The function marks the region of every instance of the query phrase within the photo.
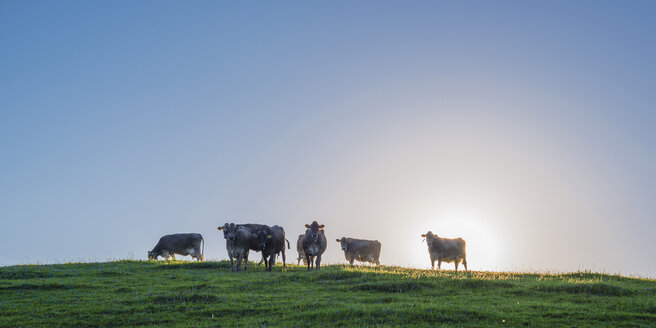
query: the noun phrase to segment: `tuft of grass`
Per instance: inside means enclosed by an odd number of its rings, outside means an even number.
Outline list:
[[[652,327],[656,321],[656,281],[589,272],[579,272],[564,274],[527,274],[508,272],[463,272],[424,270],[386,266],[361,266],[329,265],[308,273],[305,266],[274,267],[273,272],[265,272],[264,267],[251,263],[247,272],[230,272],[230,262],[132,261],[0,267],[0,327],[78,327],[101,326],[124,327],[242,327],[298,327],[327,326],[348,327],[389,326],[432,327],[436,325],[450,327],[528,326],[533,327],[573,326],[582,327]]]

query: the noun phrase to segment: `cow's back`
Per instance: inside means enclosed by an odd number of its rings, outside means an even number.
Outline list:
[[[197,233],[183,233],[179,234],[174,234],[168,235],[161,237],[156,247],[157,249],[173,250],[173,251],[190,249],[194,248],[199,247],[202,240],[202,236]]]

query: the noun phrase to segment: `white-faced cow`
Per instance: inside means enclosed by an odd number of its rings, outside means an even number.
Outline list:
[[[252,247],[258,247],[257,242],[252,236],[253,232],[247,226],[239,225],[232,223],[227,223],[223,226],[216,229],[223,231],[224,237],[226,240],[226,247],[231,265],[231,271],[241,271],[241,264],[244,260],[244,270],[248,269],[247,268],[248,254]],[[236,262],[236,269],[235,266],[235,260]]]
[[[303,241],[303,249],[307,262],[308,270],[309,272],[314,265],[315,270],[320,270],[321,255],[325,252],[327,245],[327,240],[324,231],[324,225],[319,225],[316,220],[311,223],[304,226],[307,228]]]
[[[272,226],[265,230],[260,230],[252,236],[257,239],[265,262],[266,270],[271,271],[273,266],[275,265],[276,255],[282,251],[283,267],[286,267],[285,242],[287,242],[288,249],[290,248],[289,243],[286,239],[284,229],[277,225]]]
[[[445,238],[441,238],[429,231],[425,234],[420,235],[425,238],[428,248],[429,255],[431,260],[431,266],[434,270],[434,262],[438,260],[438,270],[441,269],[441,264],[443,261],[448,263],[453,262],[455,263],[455,271],[457,272],[459,262],[462,261],[462,262],[467,272],[466,249],[466,242],[461,238],[451,239]]]
[[[182,234],[176,234],[166,235],[160,238],[160,239],[154,248],[148,252],[148,260],[156,260],[160,256],[164,257],[167,261],[171,257],[175,260],[175,254],[183,255],[184,256],[189,255],[198,261],[204,261],[204,241],[202,235],[197,233],[186,233]]]
[[[381,244],[378,240],[373,241],[342,237],[341,239],[336,239],[336,241],[340,243],[346,259],[352,266],[355,259],[356,260],[362,262],[368,262],[380,265],[379,259],[381,248]]]
[[[303,248],[303,242],[305,234],[302,234],[298,236],[297,243],[297,250],[298,256],[297,261],[298,261],[297,265],[300,265],[300,262],[303,261],[304,265],[307,264],[306,256],[304,251]]]
[[[261,252],[261,248],[256,236],[259,231],[268,231],[269,227],[267,225],[255,224],[241,224],[227,223],[222,226],[217,228],[218,230],[223,231],[226,242],[226,247],[231,263],[231,267],[233,267],[233,259],[237,258],[233,250],[234,246],[238,246],[241,250],[241,247],[246,247],[246,251],[243,255],[244,270],[247,270],[249,251]],[[230,240],[229,236],[234,237],[237,229],[243,226],[246,230],[251,233],[250,238],[242,238],[237,245],[234,242],[234,240]],[[264,254],[262,254],[262,259],[260,265],[264,260]]]

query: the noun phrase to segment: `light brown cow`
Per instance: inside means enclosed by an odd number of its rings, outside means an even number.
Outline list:
[[[428,246],[428,250],[431,261],[431,266],[434,270],[434,263],[436,259],[438,262],[438,270],[441,269],[441,264],[443,261],[448,263],[453,262],[455,263],[455,271],[457,272],[459,262],[462,261],[462,262],[467,272],[466,249],[466,242],[461,238],[451,239],[445,238],[441,238],[429,231],[425,234],[420,235],[424,237]]]
[[[381,243],[376,240],[372,241],[352,238],[343,237],[335,240],[341,244],[341,248],[344,252],[346,260],[351,264],[352,266],[355,260],[362,262],[368,262],[380,265],[379,259],[381,248]]]
[[[313,267],[318,271],[320,268],[321,258],[327,247],[327,241],[324,230],[325,225],[319,225],[316,220],[311,223],[304,226],[307,228],[303,241],[303,250],[304,250],[307,262],[308,272]]]
[[[302,260],[305,266],[307,264],[307,262],[304,250],[303,249],[303,241],[305,234],[300,234],[297,241],[297,248],[298,256],[297,261],[298,261],[297,265],[301,265],[300,264]]]

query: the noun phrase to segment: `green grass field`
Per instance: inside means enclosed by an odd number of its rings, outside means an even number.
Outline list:
[[[292,266],[285,270],[277,265],[272,273],[264,272],[264,268],[251,265],[246,273],[232,273],[227,262],[210,262],[200,263],[178,262],[119,261],[119,262],[0,267],[0,327],[104,327],[167,326],[190,327],[279,327],[337,326],[497,327],[552,327],[556,326],[597,327],[656,327],[656,281],[585,272],[554,275],[484,272],[458,273],[390,267],[326,266],[318,272],[307,272],[305,267]]]

